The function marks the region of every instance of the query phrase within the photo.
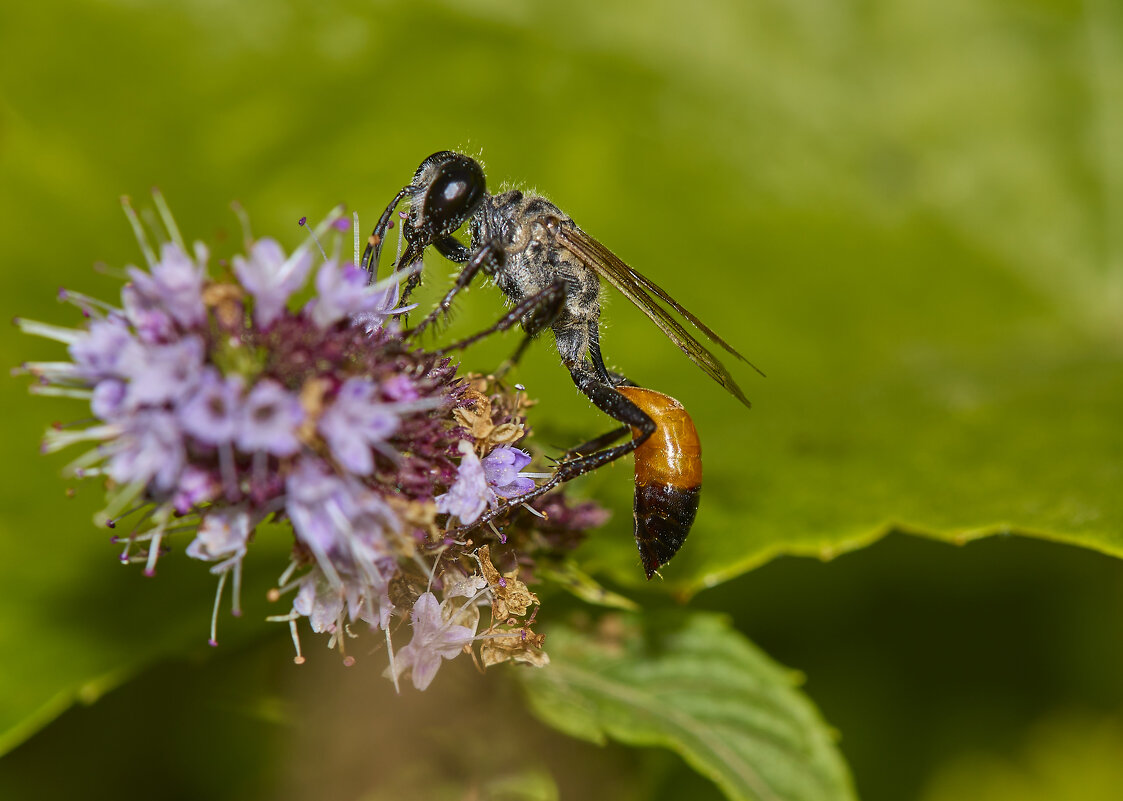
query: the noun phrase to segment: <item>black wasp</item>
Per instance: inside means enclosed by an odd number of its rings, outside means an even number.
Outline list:
[[[580,391],[622,426],[571,451],[549,480],[518,500],[523,502],[636,450],[637,454],[636,539],[648,578],[678,550],[687,535],[697,509],[701,478],[700,447],[680,448],[691,436],[671,434],[671,412],[665,402],[649,400],[659,393],[625,391],[637,385],[606,367],[599,344],[600,278],[606,280],[642,310],[694,363],[747,407],[749,402],[721,362],[656,301],[656,297],[729,353],[748,363],[736,350],[650,280],[628,266],[547,199],[515,190],[491,196],[480,163],[462,154],[442,150],[421,162],[411,183],[402,188],[382,213],[360,262],[375,277],[380,253],[395,209],[406,198],[410,209],[401,226],[406,247],[394,267],[412,266],[430,245],[451,261],[464,265],[453,287],[411,333],[416,334],[448,312],[456,295],[482,270],[508,297],[514,306],[496,325],[443,351],[464,347],[491,333],[521,324],[527,335],[513,358],[517,360],[532,337],[548,328],[553,331],[560,356]],[[465,222],[469,223],[470,247],[452,236]],[[408,277],[403,299],[421,282],[419,271]],[[640,491],[640,469],[660,478]],[[482,515],[473,528],[507,511],[503,506]],[[661,426],[661,437],[640,449]],[[631,430],[631,441],[612,445]],[[686,412],[678,405],[674,420]],[[681,469],[660,470],[670,464]]]

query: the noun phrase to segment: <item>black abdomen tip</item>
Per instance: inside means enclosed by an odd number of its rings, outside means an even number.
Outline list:
[[[700,499],[700,486],[684,489],[667,485],[652,484],[636,487],[634,499],[635,539],[647,577],[651,578],[659,567],[668,562],[677,552],[685,541],[695,518]]]

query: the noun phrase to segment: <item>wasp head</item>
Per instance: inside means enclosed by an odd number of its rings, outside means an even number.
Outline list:
[[[400,263],[405,265],[417,260],[426,247],[448,237],[462,225],[476,212],[487,193],[485,176],[479,163],[467,156],[450,151],[441,151],[426,158],[417,169],[411,187],[411,203],[409,215],[403,226],[403,234],[409,246]]]

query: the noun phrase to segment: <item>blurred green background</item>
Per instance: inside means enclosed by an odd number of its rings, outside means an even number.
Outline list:
[[[101,2],[11,3],[0,8],[0,209],[6,237],[0,293],[8,313],[62,323],[74,320],[53,298],[59,284],[112,298],[120,282],[90,269],[140,260],[117,199],[163,189],[184,232],[230,254],[239,236],[229,201],[243,203],[258,233],[297,243],[296,220],[344,201],[369,224],[426,154],[453,147],[482,158],[491,184],[534,187],[719,331],[770,376],[735,371],[755,407],[748,413],[688,362],[621,298],[609,300],[603,344],[608,361],[637,381],[677,396],[694,415],[706,447],[706,496],[693,536],[658,584],[644,587],[630,535],[630,467],[621,465],[585,480],[580,490],[614,508],[615,520],[580,552],[583,566],[645,605],[689,604],[730,614],[740,630],[779,661],[803,671],[866,800],[1118,799],[1123,773],[1123,443],[1123,12],[1107,0],[906,0],[672,3],[354,2]],[[705,798],[717,792],[668,753],[570,742],[530,719],[502,669],[478,678],[463,660],[446,666],[431,691],[395,698],[375,654],[350,669],[308,640],[309,666],[292,668],[286,632],[262,623],[284,544],[254,546],[244,619],[223,619],[218,652],[204,646],[213,585],[202,566],[166,558],[155,581],[115,565],[115,550],[91,521],[100,493],[92,484],[68,501],[57,473],[68,458],[37,455],[43,427],[82,415],[76,405],[30,398],[21,379],[5,381],[0,536],[0,797],[173,798]],[[539,442],[565,447],[605,429],[542,341],[516,374],[542,402],[533,419]],[[502,308],[497,289],[479,287],[462,300],[453,333],[482,327]],[[4,363],[61,357],[60,349],[7,330]],[[492,368],[518,341],[510,334],[465,355],[474,369]],[[430,258],[426,298],[447,287],[452,265]]]

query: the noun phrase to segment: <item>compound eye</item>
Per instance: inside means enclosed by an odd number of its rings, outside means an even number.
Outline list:
[[[486,181],[478,162],[460,155],[440,166],[426,194],[423,216],[446,233],[451,233],[473,214],[486,193]]]

